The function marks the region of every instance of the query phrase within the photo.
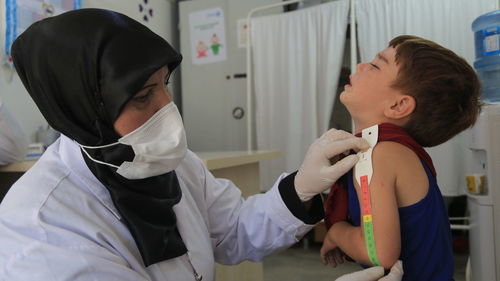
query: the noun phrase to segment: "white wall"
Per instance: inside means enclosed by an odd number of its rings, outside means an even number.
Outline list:
[[[143,1],[131,0],[82,0],[82,8],[88,8],[92,7],[109,9],[117,11],[127,15],[146,25],[155,32],[164,38],[176,48],[178,47],[177,21],[177,1],[171,0],[149,0],[146,6],[153,9],[153,16],[147,23],[142,19],[143,15],[139,11],[139,3],[144,3]],[[28,94],[14,70],[4,66],[0,66],[0,98],[19,121],[29,139],[30,142],[35,142],[35,130],[40,126],[46,126],[47,123]],[[0,58],[4,57],[5,25],[5,1],[1,1],[0,8]],[[175,93],[177,86],[179,82],[174,81],[173,92]]]
[[[2,65],[0,68],[0,98],[19,121],[23,129],[32,142],[34,139],[34,132],[38,126],[47,124],[34,103],[31,99],[13,68],[6,67],[3,65],[3,61],[5,52],[4,48],[5,40],[5,27],[6,29],[5,16],[6,12],[5,7],[5,1],[2,1],[0,8],[0,56]]]

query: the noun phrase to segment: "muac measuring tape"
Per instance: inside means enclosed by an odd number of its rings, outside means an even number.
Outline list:
[[[373,265],[379,266],[380,264],[377,257],[375,245],[373,227],[371,205],[371,199],[369,187],[373,172],[372,161],[372,152],[378,140],[378,125],[373,126],[362,130],[362,138],[368,141],[371,147],[367,151],[358,153],[359,160],[354,168],[356,179],[361,188],[361,211],[365,241],[369,258]]]

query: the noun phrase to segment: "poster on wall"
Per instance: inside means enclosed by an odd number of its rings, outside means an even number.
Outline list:
[[[11,46],[15,39],[33,23],[47,17],[54,16],[70,10],[81,8],[81,0],[6,0],[6,19],[5,42],[4,50],[5,54],[4,63],[8,65],[12,66],[12,59],[10,55]]]
[[[197,65],[217,62],[226,60],[226,49],[225,26],[223,10],[220,7],[211,9],[193,12],[189,14],[189,19],[191,39],[191,55],[193,64]]]
[[[247,37],[248,29],[247,20],[246,18],[244,19],[239,19],[237,22],[237,27],[238,47],[240,48],[245,48],[247,45]]]

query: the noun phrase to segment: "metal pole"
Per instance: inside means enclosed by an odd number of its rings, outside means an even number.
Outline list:
[[[350,0],[350,41],[351,63],[351,74],[355,73],[356,71],[358,59],[357,56],[357,40],[356,27],[355,6],[355,0]],[[351,132],[355,134],[355,129],[353,120],[351,118]]]

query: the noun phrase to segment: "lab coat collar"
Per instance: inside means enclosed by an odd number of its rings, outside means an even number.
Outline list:
[[[94,194],[99,201],[121,221],[121,217],[118,211],[114,205],[108,190],[105,187],[94,175],[87,166],[84,160],[79,146],[73,141],[67,137],[61,134],[59,141],[59,154],[64,164],[82,181],[92,194]]]

